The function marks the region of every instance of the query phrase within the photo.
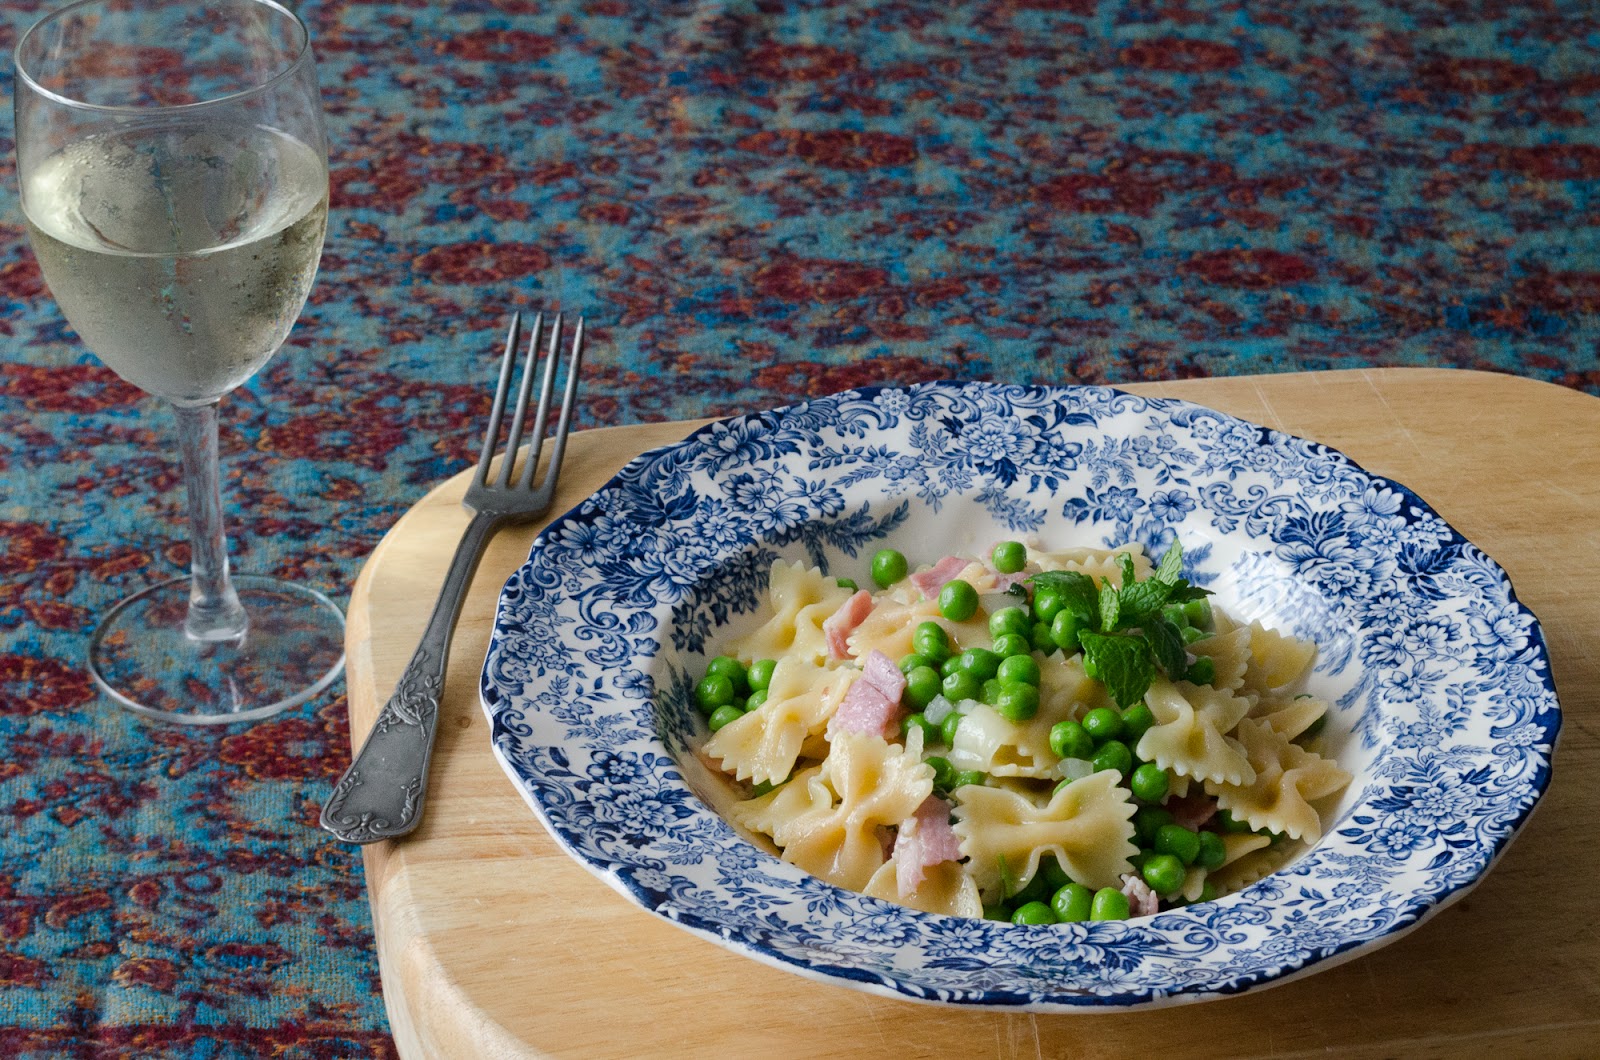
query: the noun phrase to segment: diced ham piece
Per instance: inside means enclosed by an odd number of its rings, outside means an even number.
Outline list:
[[[874,649],[869,654],[863,665],[863,680],[872,684],[891,700],[898,702],[903,694],[906,684],[905,676],[893,660],[881,651]]]
[[[875,648],[864,662],[862,677],[853,683],[829,722],[828,734],[831,738],[838,731],[865,733],[891,739],[898,734],[901,696],[905,686],[905,678],[893,661]]]
[[[1163,808],[1174,815],[1174,823],[1192,831],[1197,830],[1212,818],[1217,810],[1216,799],[1202,791],[1195,791],[1181,798],[1168,799]]]
[[[899,702],[886,696],[883,691],[864,679],[858,679],[850,687],[829,722],[827,732],[830,738],[841,732],[852,732],[872,735],[889,739],[898,732]]]
[[[1130,917],[1154,915],[1159,911],[1159,897],[1143,879],[1136,875],[1130,874],[1122,876],[1124,884],[1121,890],[1124,895],[1128,897],[1130,906]]]
[[[945,584],[955,578],[972,560],[957,556],[946,556],[928,570],[912,573],[909,578],[926,599],[934,599]]]
[[[952,806],[942,798],[931,795],[921,803],[913,816],[900,824],[895,849],[897,888],[902,899],[913,895],[925,877],[926,868],[948,861],[955,861],[961,857],[960,842],[949,823]]]
[[[1009,589],[1014,585],[1024,582],[1038,572],[1026,569],[1011,573],[994,572],[994,591],[1001,592]]]
[[[836,611],[824,621],[822,628],[830,654],[835,659],[845,659],[848,654],[848,637],[872,611],[872,593],[864,589],[855,593]]]

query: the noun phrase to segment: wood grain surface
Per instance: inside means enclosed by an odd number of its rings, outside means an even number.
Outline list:
[[[455,634],[427,814],[414,836],[365,848],[365,864],[389,1019],[402,1056],[463,1058],[660,1056],[1129,1057],[1151,1058],[1334,1055],[1343,1057],[1600,1056],[1600,854],[1594,777],[1600,773],[1600,456],[1600,399],[1515,377],[1428,369],[1393,369],[1190,381],[1127,387],[1142,394],[1179,397],[1335,446],[1370,470],[1410,486],[1509,571],[1521,599],[1540,617],[1565,715],[1553,785],[1521,836],[1474,892],[1389,947],[1281,987],[1209,1003],[1135,1012],[1049,1015],[937,1008],[809,981],[725,951],[634,907],[565,855],[535,819],[493,758],[476,688],[499,587],[524,558],[537,527],[503,533],[487,550]],[[369,559],[349,604],[348,681],[353,741],[360,741],[415,646],[467,514],[459,506],[465,475],[442,484],[399,521]],[[637,453],[682,438],[695,424],[671,423],[585,432],[573,437],[554,513],[576,505]]]

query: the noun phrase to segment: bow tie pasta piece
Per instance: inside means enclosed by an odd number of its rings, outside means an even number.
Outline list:
[[[1050,749],[1050,730],[1055,723],[1066,718],[1068,713],[1048,711],[1042,706],[1032,719],[1020,723],[1008,721],[988,705],[976,704],[965,716],[956,733],[954,743],[947,757],[956,770],[975,770],[997,777],[1024,777],[1055,780],[1058,776],[1056,767],[1061,758]]]
[[[737,824],[770,835],[781,850],[782,859],[836,885],[860,892],[887,861],[878,830],[907,820],[932,792],[934,769],[920,761],[921,743],[914,733],[904,748],[875,736],[842,732],[832,739],[830,755],[822,765],[805,771],[772,793],[734,805],[731,813]]]
[[[1284,696],[1296,691],[1304,681],[1315,661],[1318,649],[1314,641],[1298,639],[1264,627],[1257,621],[1249,625],[1249,660],[1243,680],[1244,687],[1263,696]]]
[[[1275,731],[1291,740],[1301,735],[1326,714],[1328,707],[1327,701],[1318,697],[1306,695],[1290,699],[1274,698],[1262,699],[1251,710],[1249,717],[1265,722]]]
[[[732,645],[732,653],[747,665],[757,659],[779,659],[787,656],[820,665],[829,659],[829,652],[822,624],[853,595],[852,591],[839,586],[833,578],[823,575],[819,569],[780,561],[773,564],[769,577],[768,596],[773,615],[758,628]]]
[[[1329,760],[1296,745],[1264,721],[1247,719],[1239,723],[1235,734],[1244,747],[1256,775],[1253,782],[1239,785],[1206,781],[1206,790],[1217,798],[1219,808],[1228,810],[1236,820],[1246,821],[1253,829],[1269,829],[1312,844],[1322,835],[1321,818],[1309,802],[1337,793],[1350,782],[1350,775]]]
[[[923,880],[909,896],[901,896],[897,883],[898,871],[898,853],[876,871],[863,892],[872,897],[925,912],[961,917],[982,918],[983,914],[981,898],[976,884],[958,862],[945,862],[926,868]]]
[[[776,784],[789,775],[802,755],[822,756],[828,749],[807,742],[822,735],[827,722],[861,672],[851,669],[827,669],[793,657],[780,658],[770,680],[767,699],[761,706],[731,722],[712,735],[703,750],[707,757],[721,760],[721,768],[741,779]]]
[[[1254,780],[1255,772],[1244,747],[1224,734],[1232,730],[1249,711],[1250,703],[1223,690],[1181,682],[1176,685],[1158,676],[1144,698],[1156,721],[1138,741],[1137,755],[1177,774],[1202,780],[1242,784]]]
[[[1133,557],[1137,579],[1149,578],[1153,567],[1141,544],[1131,544],[1114,549],[1084,547],[1050,551],[1029,550],[1029,558],[1044,571],[1068,570],[1081,572],[1090,576],[1098,583],[1109,581],[1120,588],[1122,579],[1120,555],[1127,554]]]
[[[969,858],[967,868],[983,894],[992,900],[1003,898],[1002,861],[1015,889],[1026,885],[1038,870],[1041,856],[1052,853],[1073,880],[1093,889],[1120,886],[1120,877],[1131,870],[1130,858],[1138,851],[1132,841],[1134,805],[1114,770],[1105,770],[1063,786],[1042,806],[1020,792],[996,787],[967,786],[959,791],[954,830],[962,840],[962,852]]]

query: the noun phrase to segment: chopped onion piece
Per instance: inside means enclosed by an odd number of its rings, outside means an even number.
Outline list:
[[[947,716],[955,710],[954,705],[942,695],[936,695],[927,705],[923,711],[925,719],[933,725],[941,725]]]
[[[1079,780],[1092,775],[1095,771],[1094,767],[1090,761],[1076,758],[1064,758],[1058,765],[1058,772],[1062,778],[1071,781]]]

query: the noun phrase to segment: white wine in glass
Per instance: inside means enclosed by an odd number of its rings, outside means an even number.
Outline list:
[[[231,578],[222,524],[217,457],[217,401],[254,375],[281,346],[303,306],[317,270],[326,227],[328,190],[325,137],[307,31],[297,17],[269,0],[83,0],[41,20],[17,44],[16,118],[19,185],[29,233],[48,287],[86,346],[125,380],[173,403],[189,503],[192,574],[153,586],[119,603],[105,617],[91,640],[90,669],[101,688],[126,707],[163,720],[199,725],[268,717],[325,689],[341,671],[343,619],[337,607],[317,591],[258,576]]]

